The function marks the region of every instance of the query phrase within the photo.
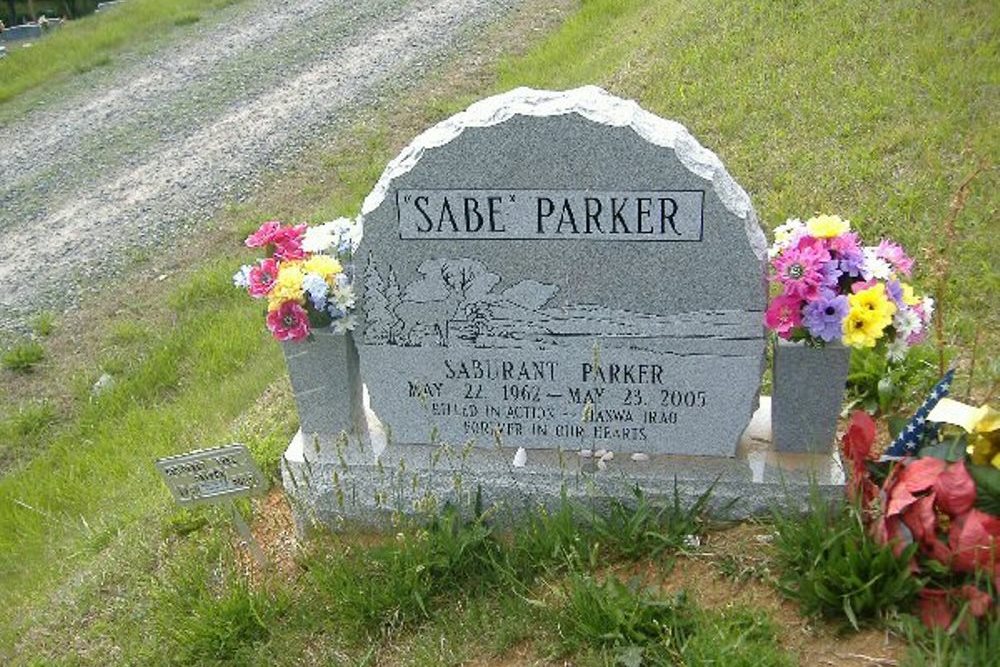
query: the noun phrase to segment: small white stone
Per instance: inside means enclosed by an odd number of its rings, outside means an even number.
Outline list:
[[[641,462],[648,461],[650,457],[647,453],[637,452],[630,455],[631,460],[637,462]]]
[[[701,541],[700,536],[691,534],[684,536],[683,545],[688,548],[697,548],[701,546]]]
[[[594,456],[597,458],[602,458],[607,454],[607,450],[602,448],[600,449],[599,449],[594,452]]]
[[[597,468],[602,471],[607,469],[607,463],[602,459],[601,459],[597,461]]]
[[[600,457],[602,461],[606,461],[605,462],[613,460],[614,456],[614,452],[612,451],[608,451]]]
[[[512,463],[513,467],[521,468],[526,466],[527,454],[525,448],[520,447],[516,452]]]
[[[594,454],[592,450],[588,449],[581,449],[577,454],[582,458],[591,458]]]
[[[774,534],[760,534],[755,536],[755,540],[760,543],[765,544],[773,542],[774,538]]]
[[[91,391],[94,396],[99,395],[114,385],[115,381],[113,377],[107,373],[103,373],[93,385]]]

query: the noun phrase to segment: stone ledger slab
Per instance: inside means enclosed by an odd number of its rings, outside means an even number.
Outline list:
[[[592,86],[565,92],[518,89],[480,102],[422,134],[390,164],[363,206],[364,237],[358,253],[363,318],[357,336],[362,372],[375,411],[388,428],[392,445],[420,445],[434,440],[489,449],[498,445],[552,450],[611,449],[620,452],[732,457],[756,406],[765,347],[762,323],[766,245],[748,197],[714,154],[701,146],[684,128]]]

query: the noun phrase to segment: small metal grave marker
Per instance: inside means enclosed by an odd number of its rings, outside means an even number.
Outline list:
[[[241,515],[232,502],[234,498],[265,493],[267,486],[266,480],[246,446],[240,443],[216,448],[204,449],[156,460],[156,466],[178,504],[184,506],[207,503],[227,503],[230,507],[237,530],[261,566],[267,563],[264,554]]]

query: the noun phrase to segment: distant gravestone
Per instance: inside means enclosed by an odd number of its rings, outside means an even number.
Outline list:
[[[765,241],[748,198],[719,161],[683,128],[595,87],[560,93],[520,89],[479,103],[421,135],[389,167],[364,205],[364,238],[356,258],[363,317],[356,338],[371,405],[397,443],[427,443],[432,432],[448,442],[535,448],[584,449],[732,457],[756,406],[764,357]]]

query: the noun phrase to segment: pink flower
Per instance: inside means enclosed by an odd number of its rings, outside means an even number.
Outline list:
[[[294,301],[287,301],[279,306],[276,310],[269,311],[267,317],[267,326],[277,340],[284,341],[298,341],[307,337],[310,333],[307,311]]]
[[[772,301],[765,314],[765,323],[767,327],[775,331],[783,338],[790,338],[792,329],[801,325],[802,319],[801,313],[802,301],[795,297],[783,293]]]
[[[796,246],[788,250],[774,259],[772,264],[776,274],[773,279],[782,284],[785,294],[807,300],[811,300],[817,297],[824,282],[823,265],[831,259],[821,240],[806,236],[800,239]]]
[[[976,498],[976,488],[975,483],[966,469],[964,461],[960,461],[952,465],[940,475],[934,485],[934,494],[937,499],[938,507],[952,517],[956,517],[965,513],[971,509]]]
[[[886,239],[882,239],[876,249],[876,254],[891,264],[896,270],[909,277],[913,264],[913,260],[908,256],[900,245]]]
[[[858,236],[856,232],[848,232],[828,239],[829,249],[841,255],[846,255],[860,252],[860,245]]]
[[[273,259],[270,258],[262,260],[257,266],[251,268],[249,274],[249,294],[255,298],[264,298],[269,293],[278,273],[278,267],[277,262]]]
[[[300,225],[279,228],[271,237],[271,243],[275,245],[274,256],[275,258],[283,261],[288,260],[297,260],[305,258],[305,253],[302,247],[302,242],[307,225]]]
[[[856,281],[851,284],[851,289],[852,293],[858,293],[874,286],[878,283],[873,279],[866,281]]]
[[[267,246],[271,243],[275,233],[281,228],[281,223],[277,221],[266,221],[260,226],[257,231],[250,235],[245,241],[246,247],[254,248]]]

